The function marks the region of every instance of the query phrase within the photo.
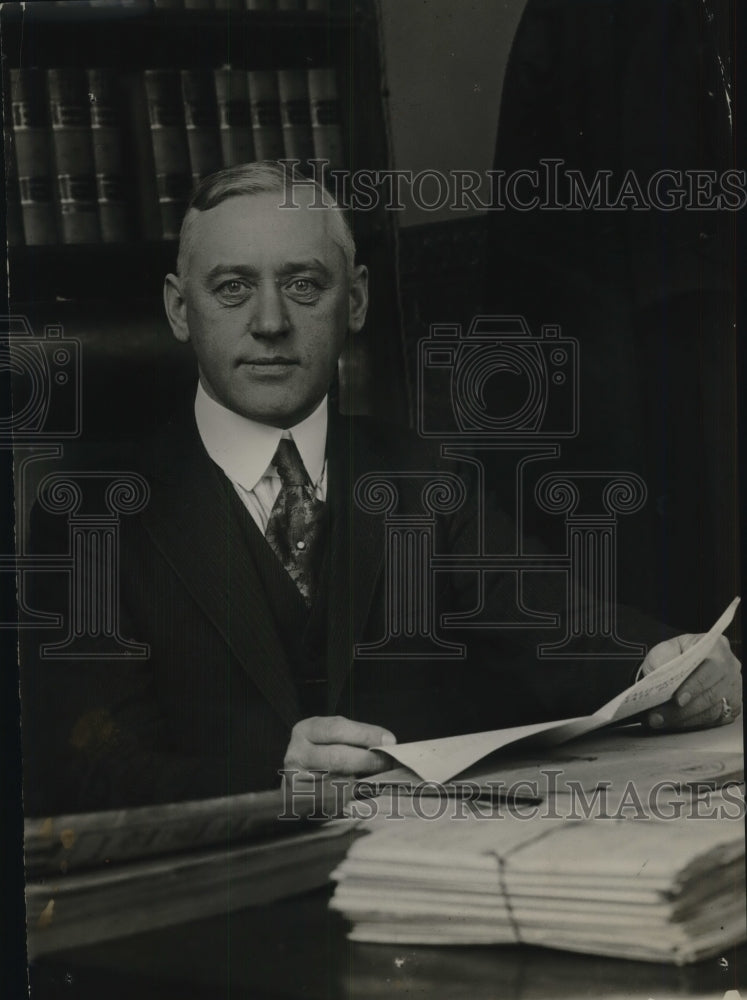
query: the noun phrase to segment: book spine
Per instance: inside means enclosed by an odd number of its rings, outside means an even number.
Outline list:
[[[252,131],[251,109],[249,99],[247,75],[245,71],[225,67],[215,70],[215,84],[222,153],[223,166],[228,167],[252,161],[254,157],[254,145]]]
[[[184,0],[184,10],[214,10],[213,0]]]
[[[162,227],[162,234],[165,239],[177,238],[191,189],[191,171],[179,74],[177,70],[145,70],[144,76],[159,205]]]
[[[63,244],[97,243],[101,241],[96,190],[96,174],[93,156],[90,109],[87,78],[84,70],[75,68],[48,69],[48,80],[53,142],[57,177],[57,191]]]
[[[5,173],[5,203],[6,239],[8,246],[18,246],[24,244],[23,227],[18,179],[15,140],[12,124],[12,112],[10,92],[10,82],[7,74],[3,74],[2,80],[3,90],[3,149]]]
[[[150,0],[88,0],[88,5],[93,8],[110,7],[116,7],[126,9],[135,9],[144,11],[150,8]]]
[[[57,227],[54,194],[54,176],[46,76],[43,69],[10,69],[11,109],[24,237],[26,245],[53,244],[57,242]]]
[[[5,217],[7,245],[11,247],[24,245],[23,224],[17,171],[14,139],[11,128],[8,124],[4,129],[5,196]]]
[[[216,94],[213,73],[208,70],[181,70],[181,83],[192,179],[193,185],[221,168],[222,158],[218,124],[218,114]]]
[[[277,76],[276,71],[250,70],[248,76],[254,144],[257,159],[278,159],[283,157],[284,153],[283,135],[281,122]]]
[[[108,8],[116,7],[126,9],[130,9],[147,10],[150,5],[150,0],[88,0],[83,5],[88,5],[93,8],[110,7]],[[80,5],[80,0],[75,0],[76,4]]]
[[[277,9],[276,0],[244,0],[245,4],[245,9],[251,11],[276,11]]]
[[[243,10],[243,0],[215,0],[215,10]]]
[[[153,0],[153,2],[155,9],[174,10],[184,10],[184,4],[183,0]]]
[[[332,67],[312,69],[308,70],[308,83],[315,158],[329,160],[329,169],[343,169],[346,163],[341,110],[335,71]]]
[[[304,5],[303,0],[277,0],[277,11],[289,11],[304,10]]]
[[[155,164],[144,75],[141,70],[126,75],[123,81],[128,142],[125,148],[138,236],[146,240],[161,240],[163,235],[160,214]]]
[[[107,243],[126,241],[129,235],[122,128],[122,114],[117,85],[117,78],[111,69],[88,69],[88,85],[91,104],[91,128],[93,143],[93,154],[96,173],[96,187],[102,240]]]
[[[285,158],[300,160],[302,170],[307,164],[308,160],[314,156],[314,143],[312,134],[307,77],[305,69],[287,69],[278,71],[278,83]]]
[[[308,11],[321,12],[330,12],[331,9],[330,4],[330,0],[306,0],[306,8]]]

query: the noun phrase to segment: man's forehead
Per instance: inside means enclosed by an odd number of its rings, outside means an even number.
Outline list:
[[[294,196],[295,206],[290,204],[284,192],[268,192],[259,194],[239,194],[226,199],[214,207],[195,214],[190,221],[194,231],[192,248],[201,256],[207,254],[241,252],[259,252],[269,257],[282,256],[292,251],[295,257],[302,252],[336,259],[342,252],[330,234],[330,208],[309,208],[310,200],[303,191],[299,197]]]
[[[284,192],[265,192],[254,194],[238,194],[228,197],[212,208],[197,213],[198,219],[208,224],[214,221],[224,225],[228,221],[233,221],[239,224],[246,222],[258,228],[271,227],[271,228],[306,229],[313,233],[326,232],[332,210],[327,206],[320,206],[303,186],[299,192],[294,192],[292,198]]]

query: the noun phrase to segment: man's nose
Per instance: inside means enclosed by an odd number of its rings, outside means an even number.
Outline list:
[[[255,307],[250,322],[250,331],[254,337],[270,337],[279,335],[288,331],[290,323],[282,293],[274,282],[262,282],[258,288],[254,300]]]

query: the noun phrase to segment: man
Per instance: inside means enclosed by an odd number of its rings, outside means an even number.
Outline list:
[[[166,276],[164,295],[167,317],[176,338],[193,346],[200,378],[193,412],[180,415],[155,441],[142,466],[152,494],[141,516],[122,520],[121,541],[122,634],[150,645],[145,661],[79,662],[63,669],[42,663],[26,679],[27,802],[44,799],[44,808],[96,808],[215,795],[276,786],[281,766],[365,775],[387,767],[387,758],[371,748],[400,740],[464,732],[592,710],[631,680],[631,664],[556,664],[546,678],[529,666],[536,637],[516,630],[467,636],[467,658],[364,659],[353,655],[356,643],[377,641],[384,631],[383,531],[380,519],[355,507],[352,488],[366,472],[401,476],[400,512],[419,512],[423,472],[435,475],[449,466],[403,430],[336,414],[328,395],[346,336],[360,330],[366,317],[368,274],[354,263],[354,244],[343,215],[319,187],[292,182],[281,166],[267,162],[231,168],[203,181],[194,195],[182,229],[176,274]],[[739,666],[725,640],[649,723],[663,728],[720,724],[740,712]],[[469,502],[435,523],[437,551],[470,552],[474,521]],[[474,607],[473,580],[440,574],[435,607],[457,611]],[[679,636],[651,650],[648,668],[665,661],[690,640]],[[540,586],[543,608],[559,606],[563,596],[552,581]],[[511,537],[512,525],[496,510],[489,525],[497,539]],[[651,623],[631,617],[627,628],[637,628],[653,635]],[[498,605],[506,598],[497,584],[488,597]]]

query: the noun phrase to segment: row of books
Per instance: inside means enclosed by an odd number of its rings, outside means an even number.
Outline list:
[[[257,159],[296,159],[304,166],[312,158],[328,160],[331,169],[345,167],[345,147],[335,69],[328,67],[310,69],[248,70],[223,67],[212,70],[155,69],[121,75],[110,69],[11,69],[5,111],[8,242],[13,245],[116,243],[136,239],[176,239],[189,195],[195,184],[218,169]]]
[[[156,9],[173,10],[214,10],[285,11],[307,11],[332,12],[343,4],[332,0],[75,0],[75,8],[114,8],[144,10]],[[70,7],[70,0],[56,0],[55,7]]]

